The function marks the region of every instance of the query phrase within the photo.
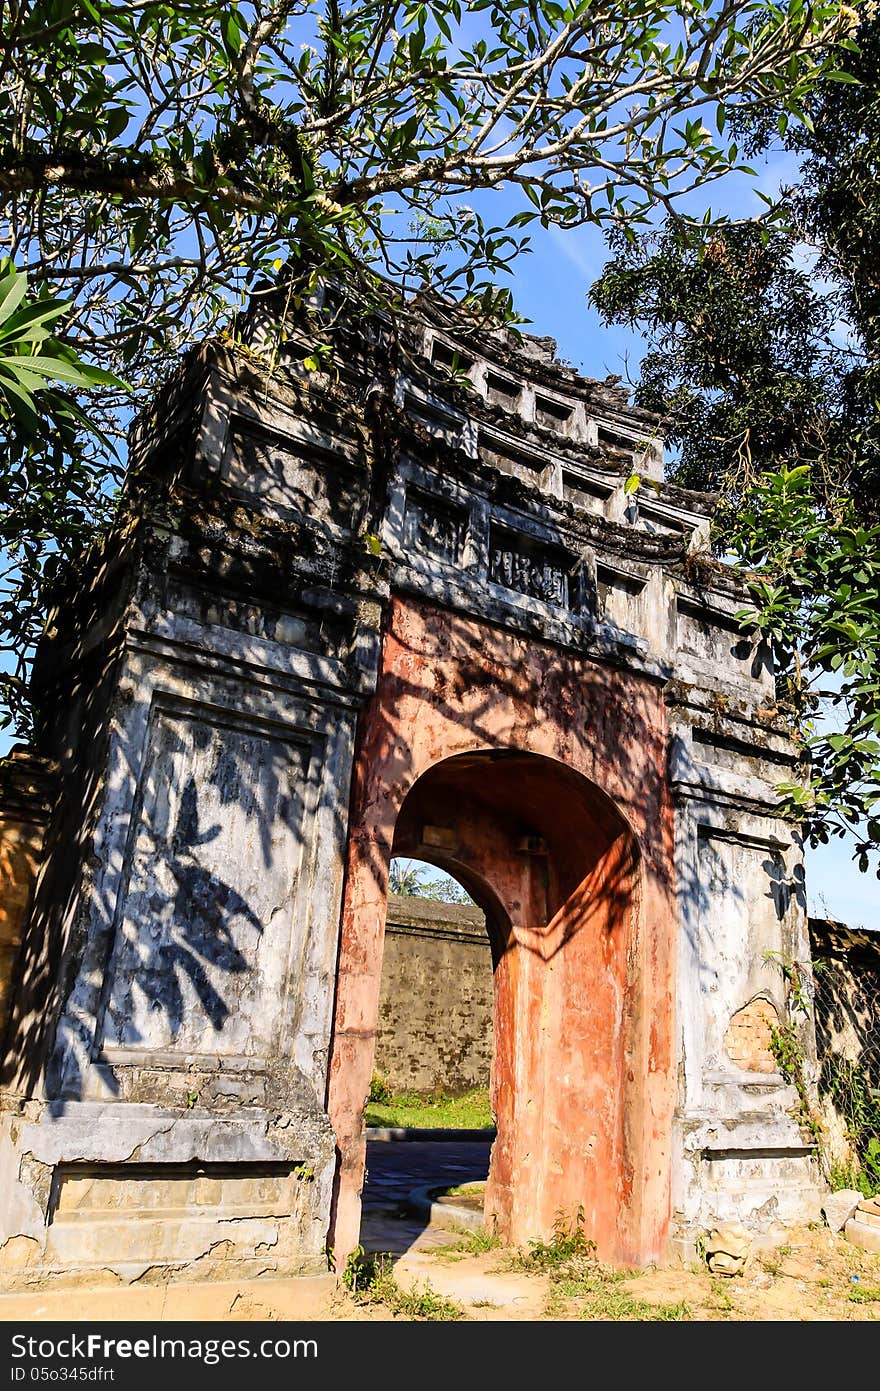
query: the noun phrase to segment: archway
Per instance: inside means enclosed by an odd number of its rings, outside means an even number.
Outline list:
[[[395,830],[392,853],[430,860],[460,880],[485,913],[493,952],[495,991],[492,1106],[499,1132],[492,1155],[486,1206],[487,1221],[506,1240],[523,1241],[546,1233],[560,1214],[571,1222],[582,1209],[585,1229],[607,1247],[614,1239],[627,1167],[624,1102],[629,993],[626,964],[637,914],[638,854],[631,831],[608,798],[583,776],[544,756],[510,750],[461,754],[433,766],[418,779],[403,803]]]
[[[669,1216],[669,1162],[674,1099],[672,989],[676,915],[672,876],[672,820],[665,779],[665,719],[660,689],[548,651],[539,643],[395,601],[378,689],[363,719],[352,802],[328,1104],[340,1154],[330,1240],[339,1261],[357,1244],[364,1156],[363,1103],[369,1090],[380,988],[388,869],[393,854],[421,858],[455,875],[486,914],[493,948],[495,989],[494,1106],[498,1127],[487,1197],[487,1217],[504,1239],[517,1244],[549,1236],[560,1213],[572,1221],[582,1209],[585,1230],[604,1258],[641,1264],[664,1255]]]

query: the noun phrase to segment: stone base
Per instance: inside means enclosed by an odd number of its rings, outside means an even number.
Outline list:
[[[180,1116],[143,1105],[72,1103],[60,1114],[38,1105],[25,1117],[4,1116],[0,1136],[0,1290],[102,1281],[127,1282],[183,1276],[190,1280],[250,1278],[268,1271],[277,1276],[326,1273],[325,1243],[333,1169],[332,1133],[323,1113],[272,1117],[255,1109],[209,1119],[192,1110]]]
[[[294,1260],[275,1260],[264,1255],[247,1257],[238,1250],[224,1254],[211,1254],[188,1261],[158,1260],[146,1265],[142,1262],[112,1262],[67,1268],[38,1264],[18,1270],[4,1271],[0,1279],[0,1297],[43,1291],[103,1290],[134,1286],[138,1288],[185,1284],[191,1286],[233,1282],[243,1284],[264,1279],[273,1280],[313,1281],[317,1279],[328,1279],[335,1282],[337,1277],[328,1271],[326,1257]]]
[[[866,1204],[861,1204],[854,1214],[845,1224],[844,1235],[847,1241],[866,1251],[880,1254],[880,1202],[875,1199]]]
[[[737,1222],[750,1234],[754,1245],[771,1247],[785,1241],[788,1229],[821,1220],[821,1207],[828,1193],[819,1173],[814,1147],[803,1139],[793,1120],[780,1109],[785,1093],[779,1088],[779,1111],[750,1117],[746,1122],[704,1122],[690,1127],[683,1136],[678,1188],[679,1203],[672,1222],[670,1248],[672,1257],[690,1264],[699,1259],[696,1242],[713,1228]]]

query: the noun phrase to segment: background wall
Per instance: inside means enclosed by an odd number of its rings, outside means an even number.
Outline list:
[[[819,1091],[830,1159],[844,1170],[853,1166],[864,1171],[874,1187],[880,1185],[880,932],[855,931],[838,922],[815,918],[810,919],[811,948],[815,974],[815,1011],[818,1059],[820,1066]]]
[[[429,1092],[436,1088],[450,1095],[489,1085],[492,1044],[493,981],[491,952],[483,913],[475,907],[443,903],[423,898],[389,895],[375,1069],[393,1091]]]

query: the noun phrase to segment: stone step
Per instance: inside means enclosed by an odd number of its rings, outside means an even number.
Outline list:
[[[880,1254],[880,1226],[875,1226],[854,1217],[849,1219],[844,1229],[844,1233],[846,1240],[863,1250]]]

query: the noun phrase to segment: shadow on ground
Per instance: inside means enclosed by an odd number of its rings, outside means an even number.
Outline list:
[[[403,1255],[416,1245],[441,1244],[450,1240],[450,1231],[427,1227],[427,1219],[409,1215],[406,1211],[406,1199],[412,1191],[430,1184],[450,1186],[485,1180],[488,1175],[491,1140],[466,1142],[406,1141],[368,1141],[362,1208],[360,1243],[365,1251]]]

